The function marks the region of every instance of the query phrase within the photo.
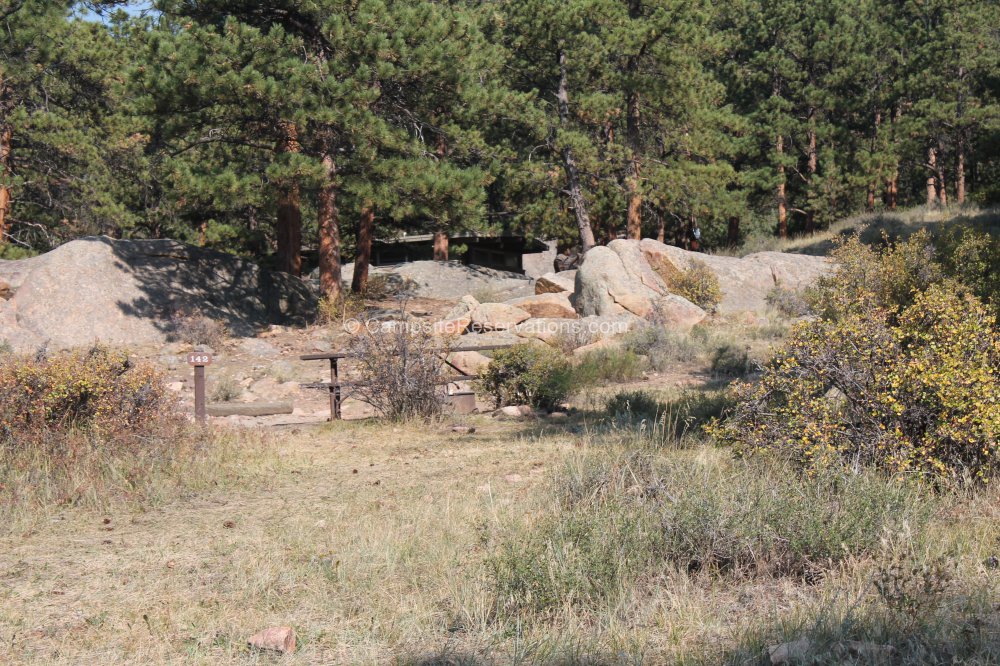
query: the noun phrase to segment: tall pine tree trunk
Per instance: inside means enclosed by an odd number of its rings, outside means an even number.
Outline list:
[[[815,186],[814,182],[818,167],[817,136],[816,127],[816,108],[810,108],[809,113],[807,168],[808,187],[811,189]],[[810,202],[807,207],[805,226],[805,232],[812,233],[815,229],[815,217],[814,204]]]
[[[778,211],[778,236],[786,239],[788,235],[787,216],[786,183],[785,168],[782,162],[784,154],[784,138],[780,133],[776,140],[776,153],[778,157],[778,164],[777,168],[778,176],[778,181],[776,195]]]
[[[367,284],[374,231],[374,205],[368,200],[362,207],[357,234],[357,247],[351,291],[357,293],[363,292]]]
[[[665,243],[665,238],[666,222],[664,216],[659,213],[656,215],[657,219],[657,241],[661,243]]]
[[[927,163],[927,167],[930,172],[928,175],[926,183],[926,203],[927,207],[933,207],[937,202],[936,178],[937,164],[937,152],[934,147],[928,148]]]
[[[331,155],[325,153],[322,160],[326,181],[320,191],[318,205],[319,259],[319,272],[321,289],[328,299],[335,302],[340,300],[342,288],[340,245],[339,213],[336,202],[337,193],[336,172],[336,163]]]
[[[739,243],[740,233],[740,218],[737,216],[731,216],[728,221],[727,238],[727,244],[731,246],[735,246]]]
[[[0,247],[6,243],[10,225],[9,218],[11,203],[11,190],[6,183],[10,176],[9,172],[12,132],[9,126],[0,126]]]
[[[578,171],[571,146],[563,147],[562,155],[570,200],[573,207],[580,236],[582,254],[586,253],[596,244],[585,200],[581,189]],[[561,125],[567,126],[569,121],[569,107],[568,76],[566,64],[566,55],[564,50],[560,50],[558,54],[558,62],[560,70],[560,76],[557,97],[560,121]]]
[[[944,154],[943,148],[939,148],[935,165],[936,167],[936,185],[938,200],[942,206],[948,206],[948,199],[944,163],[940,156]]]
[[[960,140],[958,145],[957,152],[956,181],[956,201],[959,206],[964,205],[966,196],[965,152],[965,147],[964,140]]]
[[[279,184],[278,192],[276,233],[278,269],[298,277],[301,273],[301,248],[302,222],[300,200],[300,190],[298,182],[294,181]],[[297,153],[301,150],[295,125],[290,122],[283,122],[281,126],[282,135],[277,151],[284,153]]]
[[[436,261],[448,261],[449,257],[449,238],[447,233],[442,230],[435,230],[433,237],[433,259]]]
[[[629,159],[626,176],[628,202],[627,206],[626,237],[630,239],[641,239],[642,229],[641,211],[642,199],[640,188],[640,171],[639,158],[641,153],[640,112],[640,93],[634,89],[635,81],[627,81],[625,98],[626,114],[626,130],[629,152]],[[626,62],[626,75],[629,79],[633,78],[638,68],[638,56],[630,56]],[[636,20],[641,17],[641,0],[629,0],[629,14],[631,19]]]
[[[881,121],[881,110],[876,110],[874,114],[874,119],[872,137],[870,148],[870,153],[873,158],[876,153],[878,146],[879,133]],[[874,211],[875,205],[876,193],[878,186],[878,177],[876,174],[870,181],[868,187],[866,206],[866,211],[870,212]]]

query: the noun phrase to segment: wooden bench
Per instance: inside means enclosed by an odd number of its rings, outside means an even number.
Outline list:
[[[329,362],[330,370],[330,382],[316,382],[299,384],[303,388],[325,389],[329,392],[330,408],[331,415],[329,420],[341,420],[341,404],[343,397],[343,389],[360,385],[361,382],[341,381],[339,375],[339,361],[353,358],[354,354],[347,352],[330,352],[300,355],[300,360],[307,361],[318,361],[325,360]],[[440,358],[444,364],[455,370],[458,374],[440,378],[434,383],[447,385],[455,382],[472,380],[476,377],[466,373],[447,360],[447,355],[462,352],[477,352],[497,350],[511,347],[510,343],[467,347],[431,349],[431,353],[444,356]]]

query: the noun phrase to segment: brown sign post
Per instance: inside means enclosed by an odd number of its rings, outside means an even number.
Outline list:
[[[195,415],[197,421],[201,423],[205,423],[206,417],[205,366],[211,364],[213,359],[211,354],[198,352],[194,352],[187,355],[187,363],[194,367]]]

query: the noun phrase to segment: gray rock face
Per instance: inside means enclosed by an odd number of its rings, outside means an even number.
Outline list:
[[[529,313],[531,317],[544,318],[576,318],[577,314],[573,307],[568,294],[564,292],[539,294],[513,299],[505,303],[521,309]]]
[[[718,256],[688,251],[650,239],[644,239],[638,243],[648,263],[666,262],[678,269],[687,269],[694,261],[700,261],[707,265],[718,278],[723,295],[718,311],[724,313],[746,311],[763,312],[767,309],[766,296],[777,285],[794,290],[799,290],[814,283],[819,277],[833,270],[833,263],[823,257],[775,252],[761,252],[741,258]]]
[[[534,281],[524,275],[481,267],[465,265],[460,262],[416,261],[393,267],[370,267],[370,275],[380,275],[397,276],[412,287],[411,292],[416,296],[444,300],[457,300],[466,294],[483,295],[483,300],[502,301],[534,293]],[[343,275],[348,276],[353,273],[353,264],[347,264],[342,269]]]
[[[302,322],[315,311],[316,295],[303,281],[283,274],[270,272],[236,256],[199,248],[170,240],[119,241],[104,237],[87,237],[67,243],[46,254],[26,260],[2,263],[0,273],[13,286],[14,294],[0,314],[0,339],[7,339],[18,351],[30,351],[42,345],[55,349],[89,345],[97,341],[120,345],[163,344],[171,332],[170,317],[178,312],[195,312],[223,322],[233,335],[251,335],[266,324]]]
[[[658,292],[646,286],[637,276],[635,267],[630,273],[620,255],[612,248],[599,246],[588,251],[581,266],[577,271],[573,304],[580,316],[596,315],[600,316],[617,315],[627,311],[644,318],[652,312],[654,301],[666,291]]]

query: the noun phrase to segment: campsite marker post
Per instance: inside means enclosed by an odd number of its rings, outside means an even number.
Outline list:
[[[194,352],[187,355],[187,360],[188,364],[194,367],[194,386],[195,396],[194,401],[195,413],[195,417],[198,422],[204,423],[206,419],[205,378],[205,366],[212,363],[212,355],[207,353]]]

